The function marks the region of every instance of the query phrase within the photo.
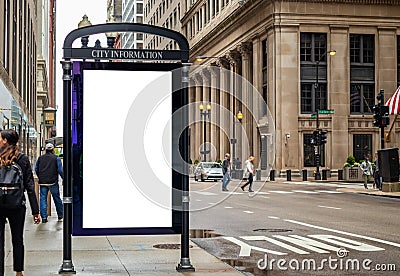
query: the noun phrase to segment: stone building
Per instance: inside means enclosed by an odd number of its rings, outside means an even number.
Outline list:
[[[37,46],[37,42],[40,37],[37,30],[37,11],[39,3],[33,0],[19,1],[4,0],[0,2],[0,113],[1,128],[13,128],[19,133],[21,150],[29,155],[32,162],[36,154],[37,134],[36,115],[37,101],[37,55],[38,51]],[[48,85],[43,84],[42,88]],[[41,68],[43,68],[41,61]]]
[[[181,30],[180,18],[181,18],[181,0],[144,0],[144,23],[146,24],[163,27],[180,32]],[[144,35],[144,49],[153,49],[174,50],[179,48],[176,42],[171,40],[170,39],[152,35]]]
[[[279,170],[315,169],[314,147],[312,143],[313,131],[317,129],[316,119],[311,116],[318,110],[333,110],[334,114],[322,114],[318,116],[319,128],[327,131],[327,143],[321,147],[321,168],[341,169],[348,155],[354,155],[358,160],[375,153],[380,147],[380,129],[373,126],[373,116],[372,107],[377,103],[376,96],[383,88],[385,101],[395,92],[400,80],[400,2],[396,0],[244,0],[183,0],[182,5],[182,31],[189,41],[191,50],[191,61],[195,64],[221,66],[240,75],[252,84],[267,104],[275,124],[276,146],[274,169]],[[257,123],[246,116],[251,112],[263,113],[263,110],[243,110],[243,123],[256,161],[260,165],[260,152],[263,145],[262,136],[263,128],[268,127],[262,113]],[[206,88],[191,89],[191,101],[209,102],[216,99],[220,105],[225,106],[235,114],[237,101],[210,96]],[[207,126],[208,134],[207,138],[217,149],[220,160],[225,151],[232,151],[229,136],[216,134],[217,128]],[[192,126],[191,131],[191,160],[198,158],[203,136],[200,127]],[[400,127],[400,121],[396,121],[387,141],[386,147],[398,147]],[[195,75],[201,83],[208,82],[212,75],[206,72]],[[252,101],[255,94],[248,94],[242,101]],[[238,150],[237,154],[242,161],[247,157]],[[195,58],[199,56],[208,57],[200,63]],[[337,55],[328,54],[334,50]]]

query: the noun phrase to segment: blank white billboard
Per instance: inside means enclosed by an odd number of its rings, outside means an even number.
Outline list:
[[[153,93],[155,98],[160,91],[146,91],[146,86],[155,81],[162,82],[162,95],[170,95],[162,98],[157,106],[143,106],[151,115],[147,117],[137,117],[138,122],[146,121],[146,128],[145,135],[138,131],[138,135],[144,135],[143,139],[144,143],[132,146],[144,148],[147,160],[161,182],[171,191],[165,194],[164,202],[171,202],[172,177],[171,158],[171,136],[166,135],[170,140],[165,142],[165,133],[171,133],[172,95],[172,72],[145,71],[88,70],[84,70],[83,137],[83,228],[126,228],[149,227],[172,227],[172,210],[161,206],[153,202],[138,189],[138,185],[152,185],[152,183],[146,183],[146,175],[140,176],[142,183],[134,183],[127,167],[125,154],[134,154],[134,152],[126,153],[124,147],[124,132],[128,131],[135,133],[135,125],[125,125],[128,113],[133,103],[140,93]],[[138,177],[134,177],[136,182]]]

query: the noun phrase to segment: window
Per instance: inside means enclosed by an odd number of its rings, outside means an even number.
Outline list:
[[[327,84],[327,37],[325,33],[301,33],[300,40],[300,59],[301,81],[301,98],[300,102],[302,114],[306,114],[315,113],[319,109],[327,109],[328,105]]]
[[[397,36],[397,85],[400,86],[400,36]]]
[[[12,62],[13,60],[12,69],[12,79],[14,84],[16,83],[17,71],[16,72],[17,67],[16,65],[17,57],[16,53],[17,53],[17,15],[18,17],[17,8],[17,4],[15,0],[13,7],[13,12],[12,17],[13,21],[12,30],[12,46],[13,44],[12,51]],[[18,92],[21,93],[20,89]]]
[[[303,137],[303,141],[304,163],[304,167],[314,167],[316,166],[315,157],[315,150],[314,145],[311,144],[311,139],[313,138],[313,134],[304,134]],[[325,166],[325,146],[323,145],[321,146],[320,147],[320,166]]]
[[[350,112],[353,114],[357,114],[372,113],[372,107],[374,104],[375,87],[374,56],[374,35],[365,35],[351,34],[350,37]]]
[[[353,137],[353,154],[357,162],[358,162],[365,159],[365,156],[372,156],[372,135],[370,134],[354,134]]]
[[[350,112],[353,113],[372,113],[372,108],[374,105],[374,85],[372,84],[351,84],[350,91]]]
[[[4,60],[4,66],[6,71],[8,71],[9,65],[9,36],[10,32],[9,27],[10,14],[11,14],[9,10],[9,0],[7,0],[5,1],[4,10],[4,15],[7,15],[3,17],[4,23],[4,51],[3,53],[4,57],[3,62]]]
[[[137,3],[136,8],[138,14],[142,14],[143,12],[143,4],[141,3]]]
[[[262,41],[262,76],[263,86],[263,90],[262,97],[263,95],[263,99],[267,104],[268,94],[268,57],[267,40],[263,40],[265,41]],[[264,116],[265,115],[267,111],[265,109],[263,112]]]

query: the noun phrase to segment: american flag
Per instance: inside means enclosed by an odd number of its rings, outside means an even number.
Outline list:
[[[385,106],[389,106],[389,114],[399,114],[400,112],[400,86],[399,86],[394,94],[389,98],[385,104]]]

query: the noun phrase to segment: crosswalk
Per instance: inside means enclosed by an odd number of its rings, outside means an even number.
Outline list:
[[[261,195],[280,194],[309,194],[341,194],[344,192],[329,190],[292,190],[288,191],[278,190],[270,190],[263,192],[265,191],[256,192],[253,194],[257,195]],[[193,193],[194,193],[205,196],[214,196],[219,195],[219,193],[204,191],[193,191]],[[248,194],[248,192],[224,192],[224,193],[233,195],[237,195]]]

